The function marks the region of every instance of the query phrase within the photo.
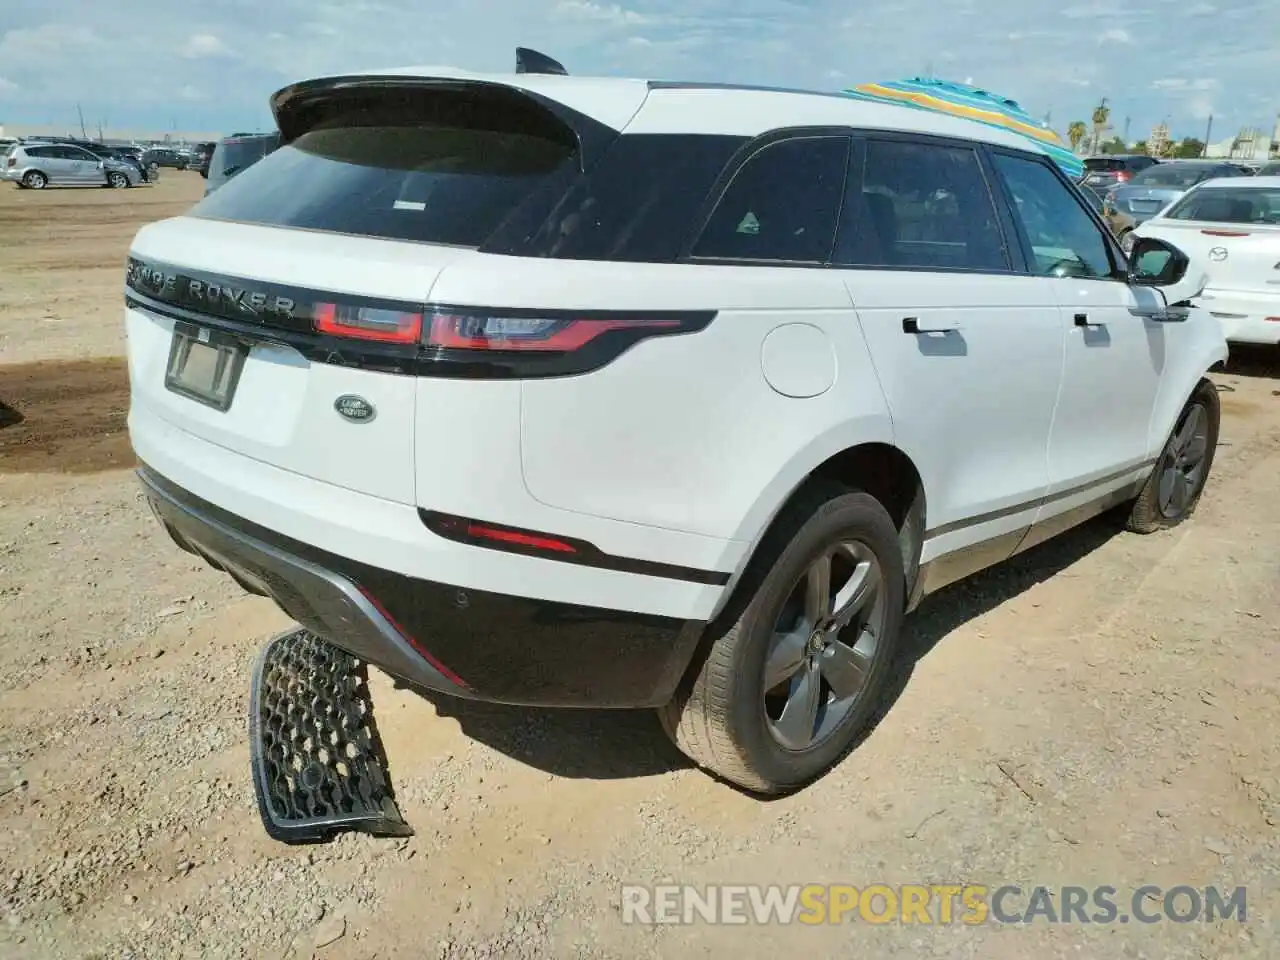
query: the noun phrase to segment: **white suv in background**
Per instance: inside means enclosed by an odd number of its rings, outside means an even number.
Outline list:
[[[848,749],[876,706],[908,611],[927,593],[1036,544],[1107,508],[1128,504],[1131,528],[1145,533],[1182,521],[1200,497],[1216,446],[1219,402],[1205,372],[1227,355],[1219,324],[1185,302],[1203,285],[1172,245],[1142,238],[1129,261],[1074,186],[1027,138],[974,122],[837,95],[709,84],[408,69],[310,80],[281,90],[272,101],[283,145],[181,216],[143,227],[132,245],[126,287],[132,440],[150,503],[176,541],[277,603],[317,636],[421,688],[511,704],[657,708],[676,744],[699,764],[753,791],[786,792],[825,772]]]

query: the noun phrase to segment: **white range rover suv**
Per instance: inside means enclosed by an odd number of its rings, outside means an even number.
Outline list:
[[[178,217],[142,227],[131,247],[126,286],[132,441],[150,504],[176,542],[278,604],[313,636],[420,689],[511,704],[657,709],[675,743],[700,765],[754,792],[786,792],[819,776],[847,752],[877,704],[908,612],[927,594],[1115,506],[1127,509],[1131,529],[1150,533],[1188,517],[1202,492],[1216,446],[1220,406],[1205,372],[1227,355],[1220,325],[1188,302],[1204,285],[1173,245],[1141,238],[1129,258],[1063,173],[1026,138],[986,124],[829,93],[519,72],[506,75],[407,69],[302,81],[272,98],[283,146]]]

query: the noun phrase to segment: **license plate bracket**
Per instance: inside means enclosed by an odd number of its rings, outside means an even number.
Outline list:
[[[231,407],[249,347],[242,339],[220,331],[181,321],[175,324],[165,376],[165,388],[221,412],[227,411]]]

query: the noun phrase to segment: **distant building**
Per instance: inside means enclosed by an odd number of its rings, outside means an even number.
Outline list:
[[[1153,157],[1160,157],[1167,156],[1171,148],[1171,139],[1168,125],[1162,122],[1153,129],[1147,143],[1148,154]]]
[[[1280,154],[1280,117],[1277,117],[1276,125],[1268,136],[1258,128],[1250,127],[1242,128],[1235,136],[1207,145],[1205,156],[1213,158],[1251,160],[1261,161],[1270,159]]]

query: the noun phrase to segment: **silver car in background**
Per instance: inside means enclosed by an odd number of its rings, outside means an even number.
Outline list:
[[[1132,177],[1127,183],[1112,188],[1106,195],[1106,201],[1113,210],[1131,217],[1137,224],[1143,223],[1177,200],[1191,187],[1208,179],[1248,176],[1239,165],[1211,160],[1172,160],[1151,166]]]
[[[0,179],[16,183],[21,188],[42,189],[48,186],[90,186],[122,188],[134,186],[143,181],[142,171],[134,165],[112,157],[100,157],[76,145],[60,143],[23,142],[10,147],[0,162]]]

